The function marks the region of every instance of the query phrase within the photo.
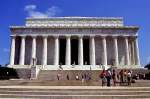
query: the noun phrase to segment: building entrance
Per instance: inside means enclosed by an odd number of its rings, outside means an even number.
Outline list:
[[[78,40],[76,39],[71,39],[71,64],[73,64],[77,65],[78,63]]]

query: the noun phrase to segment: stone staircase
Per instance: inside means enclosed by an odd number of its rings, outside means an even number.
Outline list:
[[[61,75],[60,79],[63,80],[67,80],[67,75],[69,75],[69,79],[71,80],[75,80],[75,76],[78,75],[80,80],[81,78],[81,76],[87,74],[85,75],[89,75],[92,79],[93,80],[99,80],[99,74],[102,72],[99,70],[40,70],[39,74],[38,75],[38,80],[57,80],[57,74],[61,74]],[[142,74],[150,72],[149,70],[141,69],[133,69],[132,72],[133,70],[133,74],[139,73]],[[118,68],[118,72],[120,71]]]
[[[69,79],[71,80],[75,80],[75,76],[78,75],[80,80],[83,74],[84,76],[85,74],[90,76],[93,80],[97,80],[100,78],[98,77],[100,72],[99,70],[90,70],[92,71],[88,70],[42,70],[39,72],[38,79],[39,80],[57,80],[57,75],[60,74],[61,74],[60,80],[67,80],[67,75],[69,75]]]
[[[39,74],[38,79],[34,80],[21,80],[16,79],[12,80],[1,80],[0,83],[0,98],[24,98],[28,98],[55,99],[150,99],[150,81],[148,80],[137,80],[136,83],[135,83],[130,86],[119,86],[119,85],[112,87],[101,87],[101,82],[98,77],[99,71],[49,71],[41,70]],[[91,75],[92,79],[87,81],[82,82],[81,80],[81,76],[79,76],[80,80],[75,80],[75,76],[76,74],[81,75],[85,73]],[[62,75],[60,80],[58,82],[57,78],[57,74],[59,73]],[[70,77],[70,80],[67,80],[66,77],[67,73]]]
[[[28,98],[53,99],[150,99],[150,87],[109,87],[91,86],[54,86],[0,86],[0,98],[21,98]]]

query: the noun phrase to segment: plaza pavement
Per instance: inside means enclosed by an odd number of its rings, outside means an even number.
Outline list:
[[[20,80],[12,80],[13,82],[13,85],[11,85],[11,82],[12,81],[0,81],[0,98],[10,98],[29,99],[33,98],[40,99],[150,99],[150,81],[137,81],[136,86],[133,86],[135,84],[132,84],[132,86],[114,86],[111,87],[93,86],[92,85],[88,86],[83,85],[81,86],[63,86],[49,85],[44,85],[44,83],[53,84],[51,81],[43,81],[44,82],[42,85],[42,81],[39,83],[35,85],[35,82],[39,82],[37,81],[32,81],[33,82],[32,85],[30,81]],[[16,83],[18,82],[23,84],[17,85],[17,84],[15,85],[14,83]],[[6,84],[5,85],[3,84],[2,83],[2,82]],[[64,83],[63,80],[62,82]],[[30,83],[28,84],[26,83]],[[142,83],[144,84],[141,84]],[[41,85],[38,85],[39,84]],[[140,86],[137,86],[138,85]],[[144,86],[141,86],[142,85]]]

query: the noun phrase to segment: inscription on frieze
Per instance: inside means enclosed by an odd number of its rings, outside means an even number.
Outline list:
[[[125,34],[136,34],[136,31],[131,29],[127,30],[119,29],[79,29],[81,28],[77,29],[72,29],[68,28],[64,29],[56,29],[58,28],[52,29],[42,29],[38,28],[36,29],[21,29],[13,30],[13,34],[41,34],[39,35],[46,34],[122,34],[120,35]]]

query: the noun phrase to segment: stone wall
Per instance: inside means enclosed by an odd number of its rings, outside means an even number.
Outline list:
[[[21,68],[23,69],[16,69],[19,79],[30,79],[31,75],[31,70],[29,69],[25,69]]]

